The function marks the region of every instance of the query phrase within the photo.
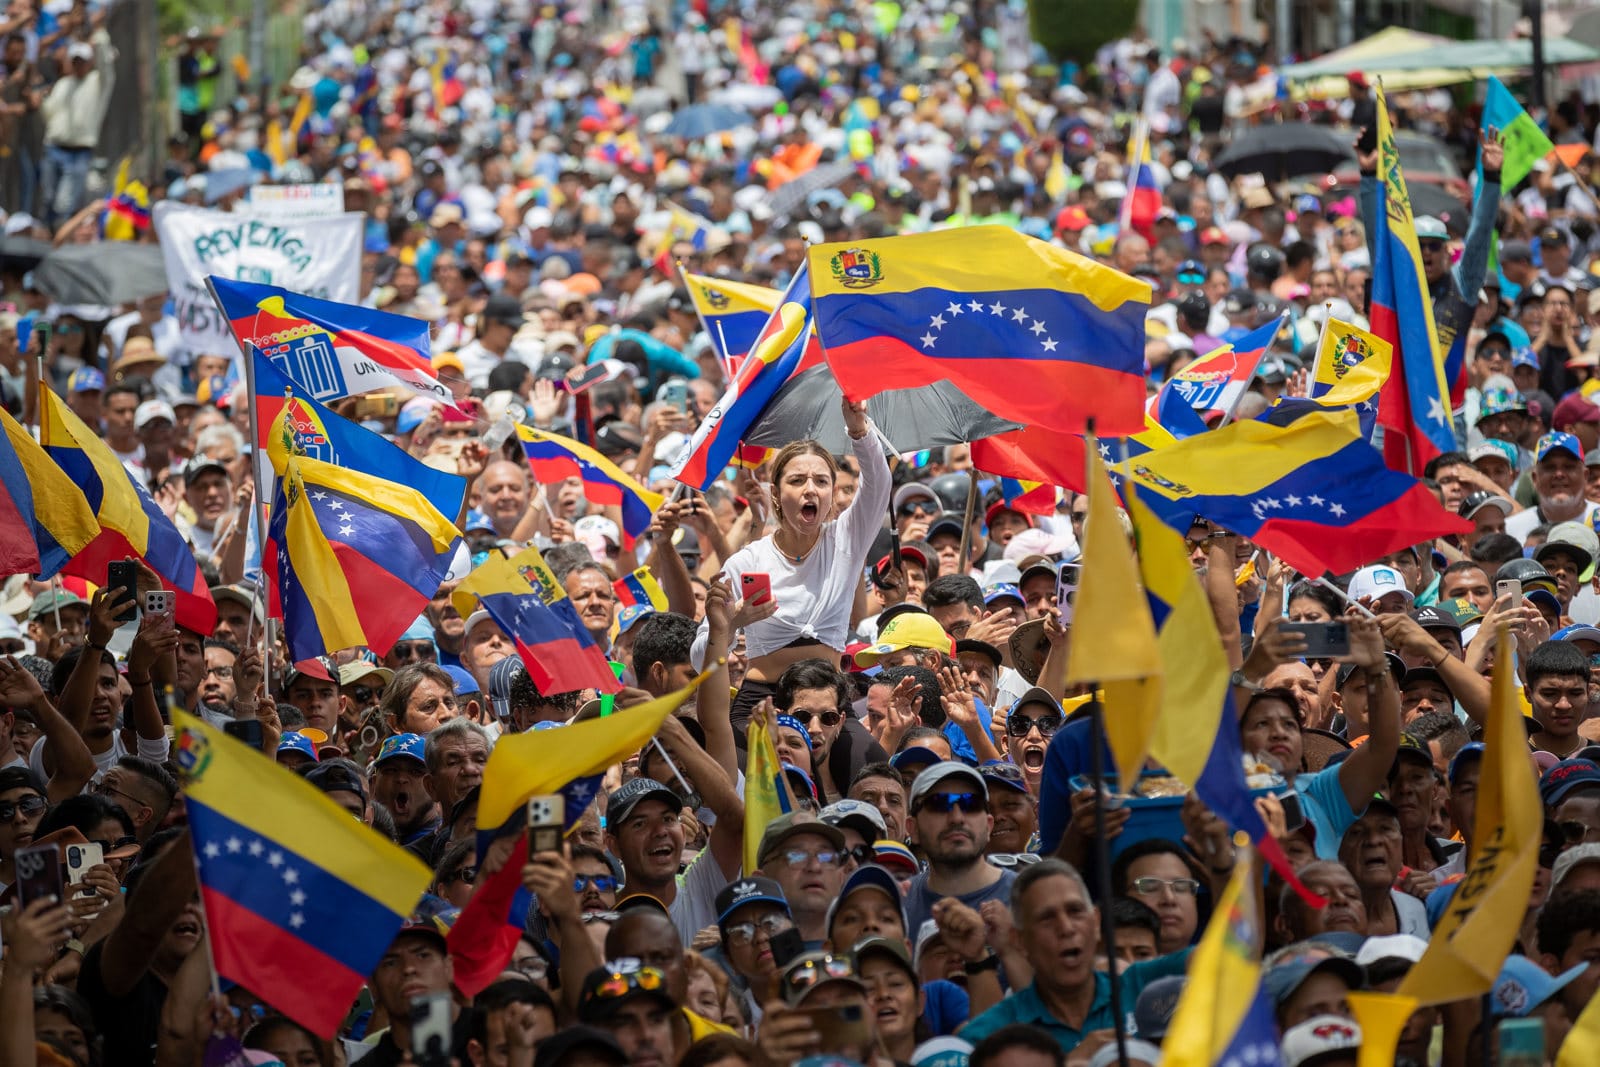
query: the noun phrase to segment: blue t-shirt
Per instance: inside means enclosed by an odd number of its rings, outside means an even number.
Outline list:
[[[932,918],[931,911],[933,904],[951,894],[936,893],[929,891],[927,884],[928,872],[922,872],[915,876],[907,887],[904,900],[908,931],[913,939],[924,922]],[[989,886],[977,891],[955,897],[963,903],[977,911],[984,902],[993,899],[1009,901],[1011,885],[1016,876],[1011,870],[1000,870],[1001,877]]]
[[[925,1007],[922,1017],[934,1037],[953,1034],[970,1016],[970,1002],[968,994],[961,987],[946,979],[936,979],[923,985]]]
[[[1294,784],[1307,818],[1315,828],[1315,850],[1319,859],[1336,861],[1343,834],[1356,820],[1358,813],[1353,812],[1339,779],[1339,771],[1344,763],[1313,773],[1297,774]]]
[[[1038,810],[1040,853],[1048,855],[1055,852],[1070,820],[1071,781],[1077,776],[1092,774],[1092,726],[1089,716],[1083,715],[1070,720],[1057,730],[1048,747],[1041,779]],[[1104,766],[1109,772],[1116,766],[1108,747],[1103,751]]]
[[[1034,984],[1018,990],[969,1022],[958,1035],[974,1044],[1005,1026],[1019,1023],[1035,1026],[1049,1034],[1066,1053],[1071,1053],[1090,1031],[1116,1028],[1117,1022],[1112,1010],[1111,979],[1105,972],[1096,972],[1094,998],[1080,1030],[1054,1018],[1038,994]],[[1131,1031],[1134,1006],[1145,986],[1157,978],[1185,974],[1191,949],[1185,950],[1125,966],[1120,975],[1120,992],[1125,1028]]]

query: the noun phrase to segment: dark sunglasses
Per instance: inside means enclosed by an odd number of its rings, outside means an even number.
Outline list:
[[[1179,273],[1176,277],[1176,281],[1182,284],[1203,285],[1206,280],[1206,275],[1194,272]]]
[[[606,893],[615,891],[618,884],[616,878],[610,875],[590,875],[576,874],[574,878],[574,893],[581,893],[588,887],[593,887],[597,892]]]
[[[1557,824],[1565,841],[1569,846],[1582,843],[1590,831],[1588,824],[1579,820],[1561,820]]]
[[[928,810],[938,814],[948,814],[953,808],[959,808],[963,813],[972,814],[986,810],[986,803],[982,795],[974,792],[962,792],[960,793],[932,793],[923,798],[919,804],[919,810]]]
[[[841,855],[859,866],[877,861],[877,856],[875,848],[869,844],[861,844],[845,850]]]
[[[1037,728],[1042,737],[1051,737],[1060,727],[1063,721],[1059,715],[1048,715],[1032,718],[1019,714],[1015,714],[1007,718],[1007,731],[1010,736],[1020,739],[1026,737],[1031,729]]]
[[[390,655],[399,660],[422,659],[432,660],[435,655],[433,643],[425,641],[397,642],[391,649]]]
[[[900,518],[909,518],[919,514],[928,515],[937,515],[940,510],[938,506],[930,502],[922,500],[917,500],[902,505],[897,509],[897,513]]]
[[[26,795],[14,801],[0,801],[0,822],[10,822],[19,810],[28,818],[44,812],[48,806],[46,799],[36,795]]]
[[[88,843],[101,846],[103,853],[109,856],[114,851],[138,846],[137,838],[130,836],[125,836],[114,840],[92,840]]]
[[[466,866],[460,868],[440,880],[442,884],[447,885],[459,881],[470,885],[475,883],[479,868],[475,866]]]
[[[796,965],[794,969],[785,974],[782,980],[786,999],[801,991],[809,989],[829,979],[852,978],[856,975],[850,959],[826,954],[819,954],[820,958],[808,959]]]
[[[361,685],[351,685],[348,690],[357,704],[367,704],[381,695],[382,689],[369,687]]]
[[[837,725],[842,721],[842,714],[836,710],[829,710],[818,713],[813,713],[810,717],[812,720],[819,721],[824,728],[831,728]]]

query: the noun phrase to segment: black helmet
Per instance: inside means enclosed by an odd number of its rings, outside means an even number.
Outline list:
[[[1538,579],[1550,580],[1550,575],[1544,566],[1532,559],[1520,558],[1508,561],[1499,568],[1494,577],[1495,582],[1514,580],[1525,583]]]
[[[934,479],[929,486],[941,502],[945,511],[964,513],[970,480],[967,472],[953,472]]]
[[[1258,244],[1249,251],[1247,259],[1247,269],[1249,273],[1274,281],[1284,270],[1284,258],[1281,252],[1267,244]]]

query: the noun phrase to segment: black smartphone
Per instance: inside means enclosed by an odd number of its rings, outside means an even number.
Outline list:
[[[900,570],[902,565],[902,552],[901,539],[898,530],[891,532],[891,557],[893,570]]]
[[[771,935],[770,944],[775,966],[780,970],[806,950],[802,933],[795,926],[790,928]]]
[[[229,735],[236,738],[253,748],[259,749],[262,743],[263,735],[263,730],[261,722],[255,719],[235,719],[224,724],[224,731]]]
[[[130,622],[137,618],[137,585],[138,567],[133,561],[111,561],[107,567],[107,594],[113,603],[125,602],[125,606],[112,617],[119,622]]]
[[[1324,622],[1284,623],[1280,625],[1280,632],[1301,634],[1307,643],[1304,655],[1308,658],[1329,658],[1350,655],[1350,645],[1347,624],[1339,621]]]
[[[50,898],[62,901],[64,892],[63,870],[59,849],[53,842],[19,849],[15,856],[18,903],[24,907],[35,899]]]
[[[1306,816],[1298,793],[1291,791],[1276,797],[1284,812],[1286,830],[1291,833],[1306,825]]]
[[[414,996],[410,1003],[410,1019],[412,1034],[412,1057],[420,1067],[450,1067],[452,1045],[452,1005],[449,993],[433,993]]]
[[[563,379],[557,383],[557,389],[564,388],[569,392],[575,394],[582,393],[596,384],[607,379],[610,372],[604,361],[591,364],[575,379]]]

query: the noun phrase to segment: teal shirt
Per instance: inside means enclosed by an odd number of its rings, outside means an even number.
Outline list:
[[[974,1044],[1005,1026],[1021,1023],[1036,1026],[1049,1034],[1066,1053],[1071,1053],[1090,1031],[1117,1028],[1112,1009],[1110,976],[1103,972],[1096,972],[1094,998],[1081,1030],[1053,1017],[1038,994],[1035,983],[1014,992],[996,1005],[968,1022],[958,1033],[961,1038]],[[1125,1014],[1124,1028],[1131,1031],[1131,1018],[1137,998],[1147,984],[1159,978],[1185,973],[1191,949],[1186,948],[1178,952],[1124,967],[1120,975],[1122,1008]]]

